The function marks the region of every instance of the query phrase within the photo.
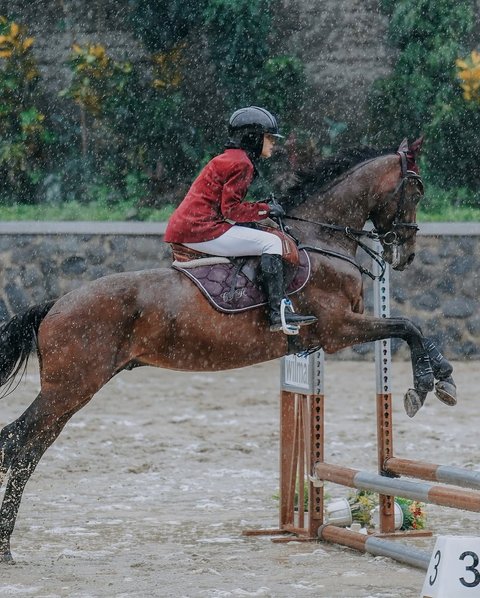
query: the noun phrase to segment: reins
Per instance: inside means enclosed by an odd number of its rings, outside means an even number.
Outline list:
[[[300,243],[297,248],[337,258],[350,263],[358,269],[362,274],[366,274],[373,280],[382,278],[385,272],[386,264],[379,252],[373,249],[359,239],[354,233],[362,232],[362,236],[377,240],[379,239],[378,234],[373,231],[353,231],[347,227],[339,227],[347,237],[351,239],[377,263],[380,269],[380,273],[376,275],[372,272],[357,262],[353,257],[328,249]]]

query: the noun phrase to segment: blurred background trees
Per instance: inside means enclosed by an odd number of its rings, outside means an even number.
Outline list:
[[[36,187],[45,173],[47,148],[50,137],[45,121],[45,115],[40,110],[39,73],[32,54],[33,38],[29,37],[25,28],[0,15],[0,179],[3,183],[0,187],[0,202],[17,200],[26,203],[34,202]]]
[[[468,59],[461,61],[478,42],[472,35],[475,27],[475,3],[470,0],[458,0],[454,3],[447,0],[383,0],[382,5],[389,17],[389,41],[398,53],[392,74],[373,83],[370,96],[369,133],[372,140],[390,144],[400,137],[410,135],[425,135],[422,170],[428,183],[454,193],[451,199],[471,202],[480,208],[480,164],[477,158],[480,140],[480,103],[476,88],[480,83],[480,68]]]
[[[287,183],[292,169],[306,165],[315,155],[328,155],[347,144],[364,143],[381,147],[395,147],[403,137],[425,134],[422,170],[430,187],[442,201],[480,206],[480,167],[477,157],[480,147],[480,58],[477,49],[475,4],[474,0],[380,0],[380,5],[388,19],[388,43],[394,58],[390,75],[375,80],[367,99],[368,117],[353,124],[321,110],[299,54],[283,51],[284,24],[291,20],[289,4],[280,0],[123,0],[122,20],[142,50],[142,60],[117,60],[106,41],[99,38],[82,44],[73,39],[67,63],[70,76],[56,103],[47,100],[42,77],[34,60],[36,40],[15,14],[0,14],[0,174],[2,181],[0,203],[64,202],[73,199],[85,203],[96,201],[108,205],[129,201],[133,209],[178,203],[199,169],[223,147],[228,115],[241,105],[260,104],[278,115],[287,140],[273,160],[261,165],[268,174],[252,193],[258,197]]]

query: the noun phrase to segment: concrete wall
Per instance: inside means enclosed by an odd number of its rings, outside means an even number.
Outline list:
[[[5,223],[0,223],[0,321],[24,309],[29,305],[58,297],[90,280],[115,272],[143,269],[170,265],[171,261],[169,246],[163,243],[164,223],[83,223],[79,222],[57,223]],[[450,358],[480,358],[480,316],[478,300],[480,293],[480,224],[445,223],[441,224],[423,224],[418,236],[417,255],[413,264],[403,273],[391,272],[391,315],[403,315],[412,319],[421,326],[425,334],[433,337]],[[373,345],[367,344],[343,351],[339,356],[345,358],[372,358]],[[372,313],[373,307],[371,279],[364,277],[367,312]],[[404,342],[394,341],[393,352],[405,359],[408,355]]]

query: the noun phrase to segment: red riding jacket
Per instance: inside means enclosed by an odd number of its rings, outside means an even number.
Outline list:
[[[246,152],[241,149],[226,149],[224,153],[212,159],[202,170],[185,197],[169,219],[164,239],[166,242],[179,243],[193,243],[209,241],[218,237],[228,230],[236,222],[242,223],[259,221],[267,217],[269,210],[268,204],[263,202],[256,203],[244,202],[243,200],[254,176],[254,167]]]

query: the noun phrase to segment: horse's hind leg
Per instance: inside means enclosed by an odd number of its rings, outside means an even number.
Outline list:
[[[38,432],[36,429],[38,426],[37,422],[39,414],[38,405],[43,400],[40,393],[36,399],[28,409],[18,418],[13,422],[4,427],[0,432],[0,488],[3,483],[6,474],[16,456],[23,447],[25,447],[29,439],[33,439]]]
[[[24,445],[24,426],[23,424],[24,416],[21,417],[4,427],[0,432],[0,487],[2,486],[6,475],[13,461],[18,453]]]
[[[10,547],[10,538],[13,531],[24,487],[47,448],[53,443],[71,416],[90,400],[92,394],[87,392],[78,384],[76,393],[66,394],[64,389],[59,389],[41,392],[33,402],[18,419],[4,428],[0,433],[0,447],[2,451],[2,461],[0,465],[3,476],[10,471],[0,512],[0,562],[12,562]]]
[[[423,343],[428,355],[435,378],[437,381],[435,385],[435,394],[439,400],[448,405],[453,406],[457,404],[456,393],[456,386],[452,376],[453,367],[438,349],[431,339],[425,338]]]
[[[13,532],[22,496],[25,486],[47,448],[51,445],[58,436],[72,414],[64,415],[64,416],[49,428],[41,433],[23,449],[17,451],[10,464],[10,472],[0,512],[0,562],[13,563],[10,546],[10,539]]]

